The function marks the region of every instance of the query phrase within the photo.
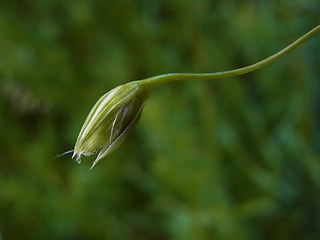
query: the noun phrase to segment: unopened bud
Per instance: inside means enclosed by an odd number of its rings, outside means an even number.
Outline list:
[[[136,125],[141,115],[145,102],[149,96],[148,91],[145,87],[137,82],[131,82],[126,84],[116,87],[101,97],[91,110],[81,130],[75,145],[73,157],[80,163],[81,155],[89,156],[90,155],[98,152],[98,155],[91,168],[93,168],[98,161],[117,149],[122,142]]]

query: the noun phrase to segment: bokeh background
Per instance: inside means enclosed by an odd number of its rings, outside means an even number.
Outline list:
[[[113,87],[131,81],[169,72],[214,72],[245,66],[275,53],[320,23],[320,2],[316,0],[239,1],[181,0],[152,1],[148,0],[86,1],[47,1],[9,0],[0,3],[0,239],[117,239],[188,240],[223,239],[318,239],[320,235],[320,47],[320,34],[278,62],[261,70],[240,77],[211,81],[192,81],[168,83],[155,90],[145,106],[140,123],[127,141],[113,154],[100,162],[93,170],[89,170],[94,157],[88,157],[78,166],[69,155],[54,159],[56,155],[72,149],[85,118],[98,98]]]

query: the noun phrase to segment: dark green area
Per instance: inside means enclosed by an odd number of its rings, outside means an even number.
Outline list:
[[[117,85],[130,81],[170,72],[214,72],[245,66],[260,60],[278,51],[320,23],[320,2],[316,0],[243,1],[177,0],[151,1],[147,0],[89,1],[27,1],[9,0],[0,2],[0,239],[108,239],[112,240],[149,239],[155,240],[254,239],[319,239],[320,231],[320,34],[281,60],[261,70],[240,77],[211,81],[192,81],[169,83],[158,88],[147,102],[139,124],[129,139],[111,156],[100,161],[93,170],[89,170],[94,157],[85,158],[80,166],[69,155],[54,159],[56,155],[72,149],[82,124],[93,105],[100,96]]]

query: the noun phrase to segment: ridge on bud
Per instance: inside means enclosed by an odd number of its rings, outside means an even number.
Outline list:
[[[129,134],[139,121],[145,102],[149,95],[148,89],[137,81],[136,82],[132,82],[116,87],[101,97],[94,106],[87,117],[84,124],[81,129],[74,148],[74,153],[72,158],[76,157],[76,159],[80,164],[82,155],[88,156],[98,152],[98,156],[93,163],[91,170],[95,165],[96,163],[119,147],[124,140]]]

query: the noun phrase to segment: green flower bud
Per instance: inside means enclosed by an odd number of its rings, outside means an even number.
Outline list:
[[[99,153],[91,168],[102,158],[109,154],[117,148],[136,125],[140,117],[145,102],[149,95],[149,90],[163,83],[178,80],[209,80],[237,76],[255,71],[275,61],[284,56],[301,45],[320,31],[320,25],[319,25],[282,50],[263,60],[251,65],[227,71],[212,73],[178,73],[164,74],[138,81],[128,83],[115,88],[100,98],[91,111],[86,120],[81,130],[76,143],[73,156],[80,163],[81,154],[87,156],[99,151]]]
[[[118,148],[136,125],[139,120],[144,105],[149,95],[148,89],[138,81],[135,82],[132,82],[116,87],[101,97],[94,106],[88,116],[81,130],[75,145],[73,157],[80,163],[81,154],[87,156],[99,152],[98,155],[91,168],[93,168],[97,162]]]

